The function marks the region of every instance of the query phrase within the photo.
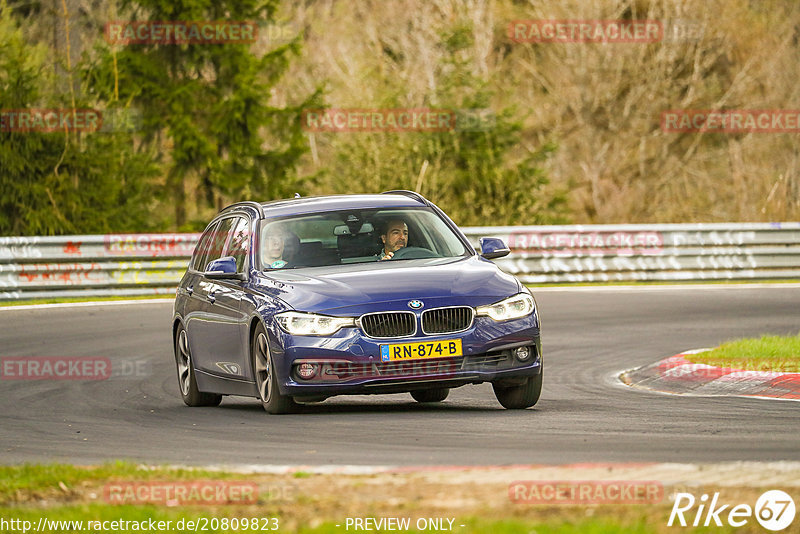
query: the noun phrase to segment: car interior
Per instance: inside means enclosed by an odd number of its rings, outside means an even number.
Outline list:
[[[428,210],[412,209],[377,209],[367,210],[311,214],[273,221],[263,224],[261,233],[262,244],[270,233],[277,232],[285,237],[284,259],[288,262],[283,268],[315,267],[376,261],[383,246],[381,235],[389,221],[400,218],[407,223],[409,234],[407,245],[395,254],[395,259],[410,259],[461,256],[466,253],[463,245],[438,216]]]

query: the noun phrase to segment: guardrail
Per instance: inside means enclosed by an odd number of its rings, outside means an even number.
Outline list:
[[[614,281],[682,281],[800,279],[800,223],[785,223],[528,226],[506,227],[470,227],[462,229],[476,248],[481,236],[501,237],[510,247],[512,254],[495,261],[501,269],[517,276],[525,283],[556,283]],[[59,297],[156,295],[173,293],[200,234],[114,234],[109,235],[43,237],[0,237],[0,301]]]
[[[794,279],[800,278],[800,222],[778,223],[653,224],[498,227],[473,227],[465,230],[475,246],[479,236],[501,237],[513,252],[509,256],[495,261],[500,268],[517,276],[525,283],[603,282],[610,281],[684,281]]]
[[[0,237],[0,301],[63,297],[124,296],[174,294],[178,282],[185,271],[199,234],[115,234],[105,235],[43,237]]]

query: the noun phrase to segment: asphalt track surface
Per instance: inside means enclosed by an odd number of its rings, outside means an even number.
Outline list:
[[[535,291],[543,319],[544,391],[538,406],[524,411],[506,411],[498,404],[488,383],[454,390],[443,404],[428,407],[415,403],[408,394],[333,398],[290,416],[269,416],[254,399],[226,397],[217,408],[187,408],[180,399],[171,345],[171,301],[37,309],[0,310],[0,356],[96,356],[139,365],[129,376],[116,376],[100,381],[30,381],[0,380],[0,463],[63,461],[84,464],[123,459],[152,463],[264,465],[488,465],[602,462],[688,462],[800,460],[800,403],[742,398],[684,398],[628,389],[610,379],[616,372],[649,363],[688,349],[712,346],[732,338],[765,334],[796,334],[800,329],[800,287],[773,286],[756,288],[711,286],[651,289],[583,288]]]

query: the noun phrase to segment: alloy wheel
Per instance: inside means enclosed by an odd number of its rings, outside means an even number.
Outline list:
[[[256,341],[255,368],[257,385],[260,399],[265,403],[269,402],[272,394],[271,388],[272,376],[272,367],[270,364],[270,358],[268,345],[266,336],[263,332],[259,332]]]
[[[190,381],[190,374],[191,358],[188,346],[186,332],[185,330],[181,329],[178,340],[178,349],[177,362],[179,381],[182,393],[185,397],[189,393]]]

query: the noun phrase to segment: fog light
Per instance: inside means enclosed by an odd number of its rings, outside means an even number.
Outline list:
[[[530,346],[522,346],[524,347],[519,347],[515,349],[515,356],[519,361],[523,362],[527,360],[531,357],[532,352]]]
[[[313,377],[317,372],[317,364],[307,363],[301,363],[297,368],[297,372],[299,377],[303,379],[307,380]]]

